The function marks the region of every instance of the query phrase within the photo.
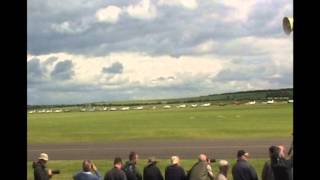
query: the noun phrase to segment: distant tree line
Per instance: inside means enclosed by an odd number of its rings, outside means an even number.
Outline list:
[[[186,98],[170,99],[148,100],[133,101],[121,102],[101,102],[95,103],[73,104],[43,105],[27,105],[27,109],[44,109],[65,108],[84,108],[93,107],[128,106],[156,105],[163,104],[191,103],[202,102],[211,102],[215,104],[223,105],[227,103],[240,103],[237,101],[254,100],[280,99],[293,99],[293,88],[285,88],[287,89],[265,90],[260,90],[248,91],[236,92],[230,93],[216,94],[205,96]]]

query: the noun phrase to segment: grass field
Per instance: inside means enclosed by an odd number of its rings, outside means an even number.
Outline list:
[[[49,161],[48,167],[52,169],[59,169],[61,170],[61,174],[57,175],[52,178],[52,180],[68,180],[72,179],[72,176],[81,169],[82,161],[80,160],[76,160],[72,161]],[[96,160],[94,161],[93,161],[96,165],[102,176],[106,175],[105,174],[112,166],[113,161],[109,160]],[[264,164],[267,159],[250,159],[249,161],[255,169],[258,175],[259,179],[261,178],[261,172]],[[197,160],[185,159],[187,160],[182,159],[181,162],[182,167],[186,170],[189,170],[196,161]],[[169,164],[169,160],[163,159],[159,161],[158,166],[162,172],[163,176],[165,167]],[[27,165],[28,169],[27,174],[28,172],[28,180],[33,180],[33,171],[32,167],[31,162],[28,162]],[[138,166],[141,172],[143,171],[143,168],[146,163],[146,160],[140,160]],[[213,167],[213,171],[215,175],[217,174],[218,170],[217,164],[213,164],[212,167]],[[232,180],[231,169],[232,168],[229,169],[228,178],[230,180]],[[232,167],[233,164],[234,166],[235,160],[228,160]]]
[[[293,104],[258,104],[256,105],[236,105],[218,106],[191,108],[183,108],[179,109],[175,108],[169,109],[143,110],[119,111],[95,112],[44,113],[42,114],[28,114],[28,133],[27,138],[28,144],[53,143],[100,142],[114,141],[160,139],[220,139],[249,138],[253,139],[264,138],[287,137],[291,135],[293,128]]]

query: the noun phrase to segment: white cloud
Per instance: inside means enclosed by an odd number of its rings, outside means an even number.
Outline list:
[[[226,6],[231,9],[227,15],[220,16],[220,19],[221,17],[223,21],[228,22],[236,22],[238,21],[243,22],[247,21],[247,19],[254,6],[257,1],[253,0],[242,0],[244,1],[238,0],[218,0],[220,1],[213,0],[213,2],[222,4]],[[215,16],[215,14],[212,15]]]
[[[75,23],[67,21],[65,21],[59,24],[55,24],[57,23],[51,25],[51,28],[55,31],[59,33],[66,34],[77,34],[81,33],[85,31],[89,28],[89,24],[84,23],[78,24],[80,23]]]
[[[96,17],[98,21],[103,22],[112,23],[116,23],[118,21],[120,14],[121,16],[122,10],[122,9],[116,6],[111,5],[104,8],[100,9],[96,12]]]
[[[212,52],[217,45],[217,43],[212,40],[207,40],[209,41],[206,41],[198,45],[194,48],[195,53],[205,53]]]
[[[157,10],[155,5],[149,0],[141,0],[140,2],[134,5],[131,5],[126,8],[127,13],[134,18],[143,19],[151,19],[155,18],[157,14]]]
[[[176,6],[181,6],[185,8],[190,9],[192,10],[197,8],[198,7],[198,3],[197,0],[159,0],[158,3],[158,5]]]
[[[70,27],[70,23],[66,21],[60,24],[54,24],[53,23],[52,28],[58,32],[63,33],[72,33],[73,31]]]
[[[181,77],[181,74],[186,74],[189,76],[195,76],[204,75],[207,77],[217,74],[222,69],[224,62],[219,59],[206,56],[199,57],[183,56],[179,58],[175,58],[168,56],[153,57],[138,53],[115,53],[108,56],[100,57],[86,57],[72,54],[62,53],[58,53],[41,56],[35,56],[42,62],[53,56],[57,57],[59,61],[67,59],[71,60],[74,65],[74,75],[73,80],[80,83],[87,83],[106,82],[106,77],[105,73],[101,72],[103,67],[108,67],[117,61],[123,65],[123,74],[111,75],[113,76],[109,80],[116,85],[118,80],[120,82],[126,80],[132,83],[137,82],[145,86],[150,85],[154,79],[161,77]],[[181,79],[175,79],[170,83],[181,83]],[[90,61],[90,66],[87,65]],[[121,86],[121,83],[117,84]]]
[[[122,0],[103,1],[77,2],[69,0],[65,3],[60,0],[49,2],[37,0],[33,0],[28,5],[28,24],[28,49],[27,60],[31,74],[28,80],[28,96],[36,102],[40,100],[47,103],[61,101],[66,102],[111,99],[118,99],[173,97],[188,95],[195,96],[239,90],[273,88],[292,86],[293,46],[293,36],[286,36],[283,32],[281,24],[283,17],[292,15],[293,8],[292,1],[282,0],[277,1],[261,0],[257,1],[215,0],[208,1],[188,0],[136,0],[132,1]],[[54,70],[57,63],[71,59],[74,74],[71,81],[61,83],[50,79],[50,73]],[[109,68],[117,62],[121,63],[121,71],[110,71],[115,73],[102,73],[103,68]],[[112,23],[109,27],[98,22]],[[65,95],[58,100],[54,99],[60,94]],[[57,57],[58,60],[47,60],[51,57]],[[37,74],[41,74],[41,79],[34,78]],[[138,23],[136,19],[144,20]]]

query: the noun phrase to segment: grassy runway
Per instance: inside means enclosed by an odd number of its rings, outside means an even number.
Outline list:
[[[293,127],[293,108],[292,104],[259,104],[255,105],[236,105],[218,106],[191,108],[183,108],[179,109],[175,108],[169,109],[118,111],[94,112],[45,113],[39,114],[28,114],[28,132],[27,139],[29,144],[54,143],[103,142],[135,140],[196,139],[219,139],[250,138],[252,139],[286,137],[290,137]]]

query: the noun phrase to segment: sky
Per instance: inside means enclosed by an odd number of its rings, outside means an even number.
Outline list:
[[[282,19],[286,16],[293,16],[293,0],[131,0],[28,0],[27,5],[27,101],[28,105],[69,104],[124,100],[138,100],[189,97],[230,92],[266,89],[293,88],[293,35],[286,35],[282,28]]]

